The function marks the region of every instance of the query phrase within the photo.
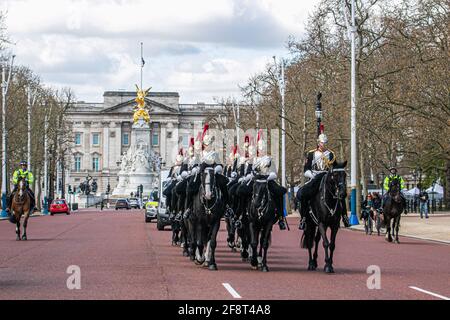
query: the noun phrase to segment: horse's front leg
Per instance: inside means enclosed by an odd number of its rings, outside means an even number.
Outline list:
[[[330,267],[329,248],[329,241],[326,234],[326,228],[323,223],[320,223],[318,227],[321,235],[322,237],[323,245],[325,253],[325,263],[324,270],[327,274],[328,273],[332,272]]]
[[[203,264],[204,260],[205,260],[203,251],[204,247],[203,231],[204,227],[202,222],[200,221],[199,220],[196,226],[196,244],[195,259],[195,263],[199,265]]]
[[[329,273],[334,273],[333,264],[333,257],[335,248],[336,238],[338,230],[339,225],[337,224],[331,228],[330,244],[329,248],[330,248],[329,270]]]
[[[16,240],[20,241],[21,240],[20,231],[20,221],[19,219],[16,223]]]
[[[314,245],[313,264],[314,270],[317,268],[318,264],[317,262],[318,254],[319,243],[321,238],[321,234],[317,227],[314,226],[312,229],[313,229],[311,243],[312,246],[314,240]]]
[[[27,226],[29,215],[29,213],[27,213],[24,218],[23,228],[24,232],[23,230],[22,240],[27,240],[27,237],[26,232]]]
[[[269,246],[269,242],[272,229],[272,222],[269,222],[264,229],[261,236],[262,240],[262,241],[261,245],[263,249],[262,266],[262,271],[264,272],[268,272],[269,270],[268,266],[267,265],[267,255]]]
[[[210,256],[209,267],[208,265],[209,270],[217,270],[217,266],[215,260],[215,251],[217,244],[217,235],[220,228],[220,218],[218,218],[214,225],[212,229],[210,241]]]
[[[391,218],[389,217],[385,217],[386,229],[386,239],[388,242],[392,242],[391,229]]]
[[[250,261],[252,268],[256,270],[258,266],[257,253],[257,248],[259,236],[259,231],[256,222],[250,222],[249,226],[250,232],[250,242],[252,250],[251,261]]]
[[[400,244],[398,235],[399,231],[401,215],[400,215],[395,218],[395,233],[396,231],[395,238],[395,243],[399,244],[399,242]]]

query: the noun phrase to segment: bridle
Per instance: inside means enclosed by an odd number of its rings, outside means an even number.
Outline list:
[[[265,191],[267,195],[265,201],[261,201],[260,205],[257,207],[255,207],[257,214],[258,218],[261,219],[265,212],[267,212],[269,204],[270,194],[268,186],[268,180],[266,179],[258,179],[254,181],[257,184],[264,184],[263,188],[265,188],[264,192]],[[260,192],[255,192],[253,195],[253,199],[259,199],[260,195],[259,197]]]
[[[336,168],[338,169],[333,169],[325,174],[321,182],[321,188],[323,185],[323,192],[321,196],[321,200],[324,205],[333,217],[337,210],[339,205],[343,199],[342,198],[339,194],[341,187],[345,186],[345,182],[338,182],[338,185],[334,184],[336,188],[334,193],[328,188],[326,183],[328,180],[329,175],[335,172],[345,172],[345,168]],[[334,209],[330,208],[328,204],[327,205],[326,196],[328,193],[336,202]]]
[[[204,207],[205,210],[208,215],[211,215],[212,211],[215,207],[217,204],[220,197],[220,192],[219,192],[214,179],[214,183],[212,185],[211,181],[211,178],[206,181],[203,181],[207,179],[202,179],[202,188],[204,192],[205,191],[203,185],[208,186],[210,187],[212,195],[211,198],[215,200],[211,207],[207,205],[208,200],[205,201],[205,193],[203,192],[203,194],[201,198],[201,202]],[[212,171],[215,169],[208,167],[206,168],[205,169],[205,173],[209,175],[214,174]],[[212,190],[211,188],[213,185]]]

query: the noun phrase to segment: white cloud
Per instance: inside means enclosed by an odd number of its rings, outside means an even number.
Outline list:
[[[246,81],[249,76],[261,70],[273,55],[286,55],[285,42],[289,35],[300,36],[308,14],[318,0],[310,1],[288,0],[169,0],[159,1],[137,0],[39,0],[5,0],[4,5],[7,10],[7,25],[10,36],[17,44],[12,48],[17,56],[18,63],[27,65],[42,77],[44,82],[57,86],[71,86],[79,99],[89,101],[101,101],[104,90],[131,89],[139,81],[140,41],[145,42],[145,58],[146,62],[144,82],[152,86],[154,91],[179,91],[183,103],[200,101],[211,102],[214,96],[239,95],[238,84]]]

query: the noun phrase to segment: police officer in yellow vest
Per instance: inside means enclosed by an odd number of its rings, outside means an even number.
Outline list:
[[[35,196],[33,192],[30,188],[30,185],[33,184],[34,180],[33,174],[29,171],[27,169],[27,162],[25,161],[21,161],[20,164],[21,168],[17,170],[13,173],[13,177],[12,181],[14,185],[14,188],[10,195],[9,199],[8,200],[8,206],[6,210],[8,212],[10,212],[12,201],[14,195],[17,190],[17,185],[19,181],[19,177],[20,178],[24,179],[27,183],[27,190],[29,194],[31,197],[31,207],[34,211],[35,205]]]

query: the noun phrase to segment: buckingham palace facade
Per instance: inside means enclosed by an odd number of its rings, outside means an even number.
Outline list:
[[[120,162],[121,156],[129,148],[131,140],[131,129],[136,92],[116,91],[108,91],[103,94],[104,99],[103,103],[95,103],[77,102],[67,111],[67,117],[72,126],[74,141],[74,145],[71,152],[70,170],[66,171],[65,178],[65,185],[77,186],[89,176],[98,183],[98,194],[104,193],[109,182],[112,191],[116,187],[118,180],[117,175],[120,170]],[[180,96],[175,92],[150,92],[146,98],[146,105],[150,107],[151,135],[151,149],[159,156],[164,167],[168,168],[172,166],[180,146],[187,150],[190,137],[195,137],[201,132],[207,116],[218,112],[223,107],[216,104],[179,104]]]

